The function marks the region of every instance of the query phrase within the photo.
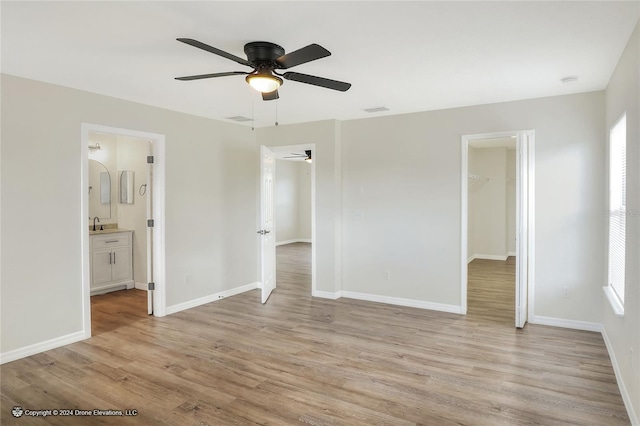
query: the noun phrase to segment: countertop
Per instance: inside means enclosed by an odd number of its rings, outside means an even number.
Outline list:
[[[92,230],[89,231],[89,235],[96,235],[109,234],[123,232],[132,232],[132,230],[120,228],[106,228],[108,229],[92,231]]]

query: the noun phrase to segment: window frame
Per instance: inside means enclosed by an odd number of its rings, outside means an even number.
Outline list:
[[[624,302],[626,279],[625,275],[626,269],[626,164],[627,139],[626,111],[613,123],[609,130],[608,153],[607,223],[607,286],[603,288],[616,316],[624,316]],[[620,244],[613,246],[612,241],[615,237],[620,238],[620,233],[612,234],[613,229],[612,225],[615,215],[619,215],[623,230],[622,235],[622,259],[615,261],[612,257],[612,250],[620,251]],[[621,131],[623,136],[622,143],[622,157],[614,152],[618,144],[617,139],[614,146],[614,135]],[[625,164],[622,174],[618,173],[614,177],[614,158],[621,158],[619,167]],[[619,202],[614,205],[612,183],[620,186],[619,192],[616,198]],[[612,278],[612,272],[613,262],[618,266],[622,265],[622,271],[617,271],[616,278]],[[619,177],[619,182],[611,182],[615,177]],[[622,286],[621,293],[618,289],[620,285],[620,277]],[[613,282],[617,277],[617,283]]]

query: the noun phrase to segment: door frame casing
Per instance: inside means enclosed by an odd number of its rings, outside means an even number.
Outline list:
[[[312,282],[311,295],[315,297],[317,281],[316,276],[317,266],[316,243],[316,191],[316,166],[317,160],[316,147],[316,143],[306,143],[306,144],[267,146],[266,147],[273,151],[286,150],[311,150],[313,159],[311,166],[311,239],[312,267],[311,278]],[[258,241],[258,277],[261,277],[261,248],[260,241]],[[261,196],[259,196],[258,211],[258,227],[260,227],[260,213],[263,209]],[[277,160],[276,158],[275,177],[274,184],[277,183]],[[274,214],[274,230],[277,225],[275,221],[275,211]],[[262,154],[260,157],[260,167],[262,167]],[[259,289],[263,285],[259,282]],[[277,241],[277,232],[275,237]]]
[[[88,192],[84,189],[88,187],[88,175],[89,133],[94,132],[149,140],[151,144],[151,151],[154,158],[154,180],[150,189],[153,193],[153,204],[152,209],[154,222],[153,255],[153,273],[155,288],[153,294],[154,316],[160,317],[166,315],[165,260],[165,135],[87,123],[81,123],[81,156],[80,202],[81,220],[81,246],[83,322],[83,331],[85,338],[91,337],[90,267],[89,236]]]
[[[518,141],[522,139],[518,135],[528,135],[528,145],[525,150],[518,146],[521,154],[527,156],[524,160],[520,158],[515,159],[522,165],[523,161],[527,168],[520,168],[521,173],[526,173],[528,186],[527,233],[528,266],[527,271],[527,322],[533,322],[534,312],[535,259],[535,147],[535,130],[528,130],[510,131],[480,134],[462,135],[461,140],[461,254],[460,260],[461,264],[461,314],[466,315],[467,311],[468,249],[468,164],[469,142],[475,140],[513,137],[517,137]],[[518,175],[516,178],[518,182],[522,179]],[[518,229],[515,234],[518,235]]]

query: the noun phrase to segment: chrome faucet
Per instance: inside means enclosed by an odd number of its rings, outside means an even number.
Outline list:
[[[96,219],[99,223],[100,222],[99,218],[97,216],[93,218],[93,231],[96,231]]]

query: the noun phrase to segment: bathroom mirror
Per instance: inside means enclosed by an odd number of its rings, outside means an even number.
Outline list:
[[[89,186],[88,190],[89,198],[89,214],[90,218],[97,217],[100,219],[109,219],[111,216],[111,186],[110,175],[105,165],[95,160],[89,159]]]
[[[119,189],[119,202],[125,204],[134,204],[134,171],[129,170],[119,171],[119,178],[120,182]]]

